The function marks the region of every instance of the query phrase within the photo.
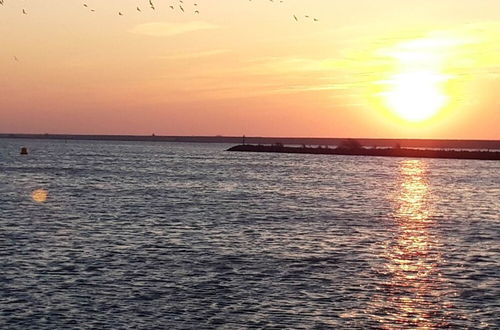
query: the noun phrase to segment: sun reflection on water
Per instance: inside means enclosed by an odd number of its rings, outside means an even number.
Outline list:
[[[382,294],[374,299],[374,318],[380,323],[383,328],[395,328],[408,327],[425,329],[446,326],[448,317],[447,304],[444,300],[449,292],[446,283],[439,270],[439,266],[442,262],[442,255],[440,249],[439,237],[430,230],[433,224],[432,215],[432,198],[427,177],[427,169],[426,162],[421,160],[403,160],[399,166],[399,187],[393,198],[394,211],[393,216],[396,226],[394,238],[386,244],[383,257],[386,261],[382,272],[386,279],[381,286]]]

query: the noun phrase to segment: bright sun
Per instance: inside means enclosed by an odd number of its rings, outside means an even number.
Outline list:
[[[382,98],[385,105],[397,118],[406,122],[417,123],[426,121],[437,115],[446,105],[448,98],[443,85],[451,78],[443,73],[443,68],[450,51],[450,47],[454,44],[454,40],[446,38],[421,38],[401,42],[390,48],[383,50],[381,54],[391,59],[394,71],[384,80],[379,82],[383,86],[383,92],[379,94]]]
[[[436,115],[446,102],[446,95],[442,90],[440,85],[443,79],[438,73],[427,71],[415,71],[411,72],[405,72],[392,76],[387,83],[389,86],[388,90],[382,94],[388,107],[400,118],[410,122],[418,122],[426,120]]]

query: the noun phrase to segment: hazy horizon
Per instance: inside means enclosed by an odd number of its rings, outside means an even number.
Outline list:
[[[96,137],[127,137],[148,138],[152,137],[161,138],[210,138],[233,139],[237,138],[256,139],[300,139],[310,140],[320,139],[318,140],[326,139],[337,140],[348,139],[371,140],[422,140],[437,141],[441,140],[458,141],[485,141],[500,142],[500,139],[465,139],[443,138],[438,138],[434,139],[430,138],[419,138],[397,137],[373,137],[351,136],[295,136],[251,135],[198,135],[194,134],[186,135],[174,135],[146,134],[123,134],[119,133],[113,134],[99,134],[77,133],[22,133],[0,132],[0,138],[7,138],[11,136],[16,137],[25,137],[34,136],[41,137],[45,136],[62,137],[66,136],[71,137],[83,137],[87,136]]]

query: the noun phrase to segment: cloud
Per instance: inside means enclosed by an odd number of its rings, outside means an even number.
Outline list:
[[[209,23],[201,21],[193,21],[189,22],[181,22],[177,23],[163,22],[152,22],[148,23],[140,24],[134,27],[130,32],[143,35],[159,37],[173,36],[196,31],[217,29],[220,28],[219,26]]]
[[[205,57],[214,56],[227,53],[231,51],[227,49],[216,49],[214,50],[209,50],[196,52],[186,53],[180,53],[161,56],[157,56],[156,58],[171,60],[175,60],[192,59]]]

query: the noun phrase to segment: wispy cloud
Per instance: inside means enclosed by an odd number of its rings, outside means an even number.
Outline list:
[[[213,50],[208,50],[195,52],[183,53],[170,54],[161,56],[156,56],[156,58],[170,60],[177,60],[190,59],[201,58],[205,57],[214,56],[227,53],[231,51],[227,49],[215,49]]]
[[[140,24],[131,29],[130,32],[137,34],[145,35],[149,36],[162,37],[173,36],[191,32],[216,29],[220,28],[220,26],[206,22],[200,21],[193,21],[189,22],[180,22],[176,23],[168,22],[152,22],[148,23]]]
[[[424,32],[394,37],[382,35],[358,44],[353,44],[339,52],[326,53],[326,56],[312,53],[279,56],[247,56],[240,54],[238,48],[231,50],[223,49],[193,50],[154,56],[158,59],[174,60],[203,58],[203,61],[190,61],[189,71],[176,71],[176,67],[183,67],[174,62],[167,75],[161,79],[171,80],[174,74],[179,82],[175,87],[181,93],[194,93],[201,98],[216,99],[248,98],[266,95],[322,94],[332,98],[343,99],[343,104],[365,103],[369,105],[387,87],[386,83],[409,68],[424,72],[429,66],[436,72],[435,78],[444,79],[443,84],[447,84],[458,90],[460,80],[466,81],[486,78],[499,79],[498,48],[498,31],[500,24],[478,24],[471,26]],[[468,89],[464,88],[455,94],[466,95]],[[214,56],[212,64],[206,66],[209,56]],[[232,51],[235,56],[221,56]]]

